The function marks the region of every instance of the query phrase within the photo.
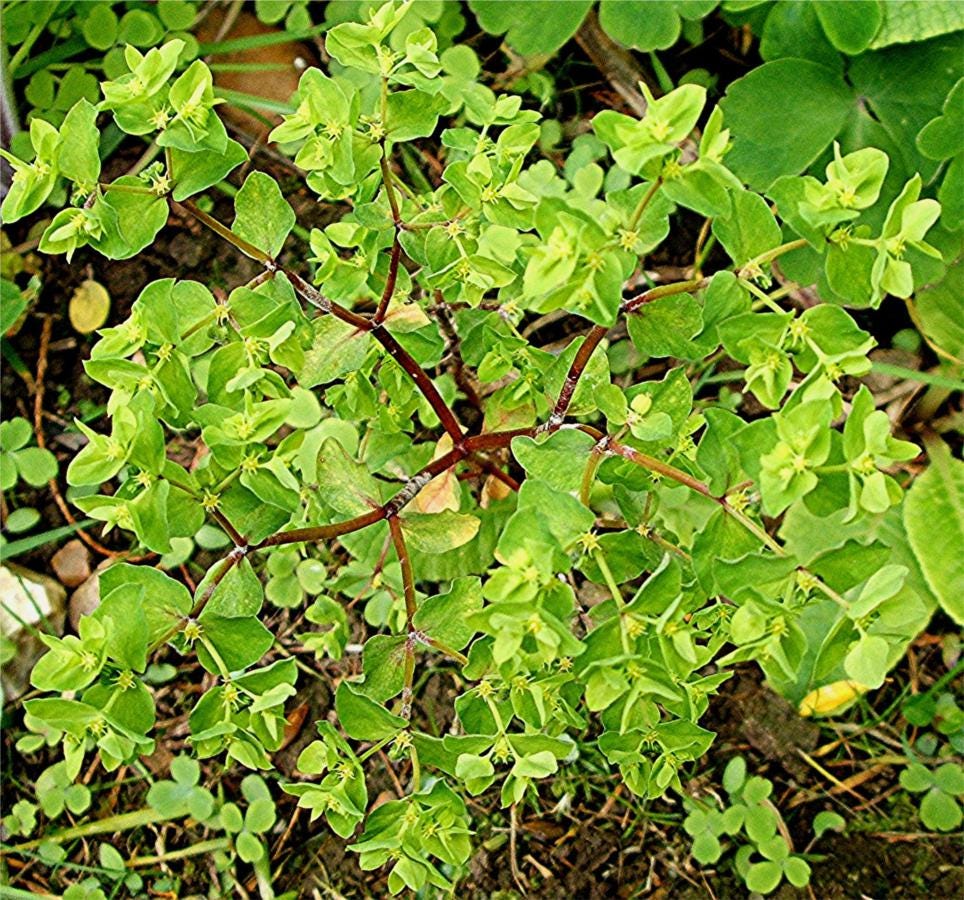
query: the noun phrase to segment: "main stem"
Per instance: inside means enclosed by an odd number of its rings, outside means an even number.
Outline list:
[[[365,317],[332,301],[298,275],[281,266],[268,254],[244,240],[188,200],[182,204],[193,216],[251,257],[264,263],[267,274],[284,273],[300,296],[324,314],[330,314],[373,337],[413,381],[452,440],[453,449],[424,467],[404,484],[400,491],[384,504],[354,518],[333,523],[278,532],[249,548],[236,530],[223,523],[237,546],[223,561],[191,611],[192,617],[200,614],[220,582],[248,552],[285,544],[330,540],[386,520],[402,569],[409,639],[406,644],[404,709],[409,709],[414,668],[413,620],[417,608],[412,568],[398,514],[432,479],[470,457],[512,487],[519,487],[513,479],[477,453],[508,447],[516,437],[533,437],[562,428],[577,386],[594,352],[609,331],[608,326],[595,325],[578,348],[547,423],[536,427],[466,436],[451,407],[442,398],[430,377],[383,325],[387,310],[396,288],[401,254],[399,235],[403,225],[389,162],[384,150],[380,163],[395,230],[387,279],[374,316]],[[618,441],[592,426],[574,425],[596,440],[591,465],[587,468],[580,496],[587,501],[597,462],[605,455],[615,454],[712,500],[776,554],[785,555],[785,551],[761,526],[727,502],[726,497],[716,497],[706,484],[683,470]],[[621,312],[631,316],[646,304],[663,297],[703,289],[710,280],[702,277],[656,287],[622,302]],[[785,243],[749,261],[744,268],[760,266],[807,243],[803,240]],[[659,188],[657,181],[642,199],[631,219],[634,226]],[[177,626],[154,645],[159,646],[179,630]]]

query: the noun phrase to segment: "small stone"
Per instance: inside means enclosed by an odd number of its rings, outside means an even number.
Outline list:
[[[68,606],[68,616],[71,627],[74,632],[78,632],[80,619],[84,616],[92,614],[98,607],[100,602],[99,569],[89,576],[71,595]]]
[[[91,574],[90,554],[86,546],[77,538],[66,543],[51,559],[51,565],[57,577],[66,588],[74,588],[83,583]]]
[[[64,624],[66,591],[60,583],[49,577],[14,565],[0,566],[0,632],[4,645],[3,657],[6,661],[0,670],[0,681],[4,700],[14,699],[28,688],[31,669],[47,648],[35,634],[39,630],[58,635],[62,633]]]

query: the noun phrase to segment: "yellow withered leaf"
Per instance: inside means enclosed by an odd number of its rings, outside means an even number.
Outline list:
[[[72,326],[76,331],[82,334],[88,334],[103,326],[107,320],[110,309],[110,296],[104,286],[98,282],[88,278],[78,286],[69,302],[68,311],[69,319]]]
[[[450,468],[433,479],[417,494],[413,501],[413,508],[418,512],[428,514],[437,513],[447,510],[458,512],[460,505],[461,494],[458,481],[453,468]],[[433,455],[433,460],[438,459],[451,451],[453,446],[450,436],[444,435],[438,442]]]
[[[840,680],[813,690],[801,700],[798,709],[799,714],[804,717],[829,715],[841,711],[862,694],[869,690],[867,686],[852,680]]]

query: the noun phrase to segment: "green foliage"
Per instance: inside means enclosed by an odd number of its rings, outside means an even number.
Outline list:
[[[162,0],[148,9],[139,3],[75,2],[52,4],[16,4],[4,13],[3,40],[13,79],[28,79],[23,90],[28,103],[27,122],[38,118],[59,127],[68,113],[81,98],[95,104],[98,97],[98,78],[91,72],[102,70],[109,79],[124,70],[124,45],[147,48],[176,39],[181,41],[181,62],[188,63],[198,55],[198,43],[188,31],[194,23],[199,4],[188,0]],[[47,36],[56,38],[55,46],[31,58],[25,55],[30,48],[44,43]],[[94,63],[84,66],[82,57]]]
[[[792,700],[846,679],[856,692],[878,686],[933,611],[933,595],[900,548],[917,539],[902,507],[904,464],[920,449],[896,437],[866,387],[844,397],[841,378],[867,374],[873,341],[846,310],[913,292],[940,207],[915,172],[897,173],[884,150],[835,148],[821,178],[801,173],[822,148],[789,163],[764,196],[731,168],[724,114],[692,83],[648,100],[642,120],[604,110],[592,120],[597,161],[560,169],[538,155],[540,113],[477,83],[473,59],[446,49],[412,4],[387,3],[329,28],[330,73],[305,71],[290,113],[271,135],[305,173],[307,189],[341,215],[310,234],[311,281],[291,266],[295,213],[270,175],[252,171],[237,193],[230,227],[190,201],[245,161],[218,116],[219,99],[204,61],[182,68],[183,41],[124,51],[124,68],[102,84],[102,102],[78,101],[58,129],[35,119],[36,162],[15,161],[19,178],[3,207],[12,222],[60,196],[69,198],[42,235],[40,250],[69,256],[82,247],[121,260],[151,246],[173,200],[265,270],[218,299],[200,281],[165,278],[145,286],[124,322],[102,329],[85,371],[108,390],[109,434],[76,422],[87,441],[66,470],[81,510],[140,549],[171,557],[219,529],[229,547],[192,592],[163,570],[115,562],[100,575],[101,605],[65,638],[48,637],[24,706],[32,743],[61,743],[68,783],[95,749],[109,771],[153,751],[155,711],[148,666],[158,650],[198,661],[210,677],[187,718],[192,755],[268,774],[285,739],[285,705],[296,692],[296,659],[276,656],[264,606],[310,605],[300,641],[321,659],[348,652],[350,603],[368,623],[360,670],[339,680],[332,715],[302,754],[287,793],[353,844],[364,869],[389,865],[389,890],[450,889],[471,853],[466,797],[498,786],[503,807],[518,805],[578,754],[590,726],[602,756],[641,799],[681,790],[681,771],[706,753],[715,736],[699,722],[734,664],[750,659]],[[729,831],[692,820],[708,854],[721,833],[747,833],[735,862],[752,891],[806,883],[810,870],[779,834],[768,781],[729,771]],[[189,815],[225,832],[240,859],[262,866],[275,811],[260,774],[244,778],[245,810],[200,786],[197,764],[181,758],[148,797],[160,817]],[[666,241],[681,209],[707,217],[729,265],[706,275],[628,293],[645,257]],[[139,175],[101,184],[97,131],[109,120],[122,132],[156,142],[164,157]],[[424,730],[416,674],[425,664],[459,667],[455,725],[442,737]],[[702,373],[724,357],[733,360],[762,413],[744,417],[701,393]],[[370,809],[366,762],[381,749],[412,763],[405,797]],[[795,256],[832,299],[799,313],[772,282]],[[523,323],[562,310],[589,328],[562,348],[534,346]],[[437,133],[444,167],[434,184],[394,164]],[[204,451],[189,470],[170,449],[187,433]],[[670,357],[662,380],[637,380],[643,362]],[[701,16],[708,4],[675,4],[673,16]],[[850,23],[838,20],[835,35],[852,46]],[[779,518],[779,540],[765,529],[764,518]]]
[[[696,43],[698,23],[720,5],[718,0],[601,0],[597,10],[600,26],[611,38],[623,46],[645,51],[668,48],[677,42],[682,33]],[[521,55],[530,56],[553,53],[569,40],[579,28],[588,12],[595,6],[592,0],[580,0],[562,5],[550,2],[517,4],[500,3],[493,0],[469,0],[469,5],[483,29],[494,34],[505,34],[507,43]]]
[[[31,123],[38,118],[59,128],[78,100],[96,103],[99,96],[98,71],[110,80],[126,72],[125,46],[132,46],[143,50],[179,40],[178,65],[188,66],[203,52],[192,31],[207,14],[198,0],[163,0],[150,4],[129,0],[71,0],[54,4],[16,3],[5,9],[2,39],[10,77],[27,100],[21,111],[22,121]],[[258,0],[254,10],[260,20],[267,24],[282,24],[292,35],[307,35],[313,29],[306,0]],[[215,56],[245,46],[244,38],[204,45],[203,54]],[[103,138],[102,149],[114,149],[121,135],[112,130]],[[24,152],[27,148],[20,135],[13,135],[14,151]]]
[[[723,776],[723,786],[730,800],[719,805],[703,803],[691,798],[685,800],[688,814],[683,824],[686,831],[693,839],[691,854],[700,864],[707,865],[717,863],[725,853],[735,849],[733,864],[749,891],[760,894],[771,894],[785,880],[795,887],[804,888],[810,881],[810,867],[804,856],[794,853],[785,836],[786,829],[778,809],[770,799],[773,784],[761,776],[747,776],[746,760],[736,756],[728,764]],[[813,824],[815,840],[828,829],[841,830],[845,822],[835,813],[823,812],[817,815]]]
[[[941,199],[946,201],[942,226],[957,231],[960,221],[954,198],[960,195],[961,162],[939,168],[935,160],[959,157],[954,141],[942,137],[954,130],[950,119],[942,122],[944,109],[953,108],[955,86],[963,74],[960,50],[961,11],[953,4],[886,2],[807,2],[791,0],[731,13],[738,22],[747,19],[761,39],[760,50],[766,63],[730,85],[721,104],[732,132],[733,148],[728,161],[734,172],[758,190],[772,189],[775,181],[809,167],[812,173],[823,166],[835,141],[848,151],[876,147],[890,155],[890,175],[883,187],[884,198],[892,200],[915,171],[928,183],[937,180]],[[801,114],[781,127],[779,136],[766,129],[773,108],[793,108]],[[836,293],[846,302],[853,302],[853,295],[832,278],[820,290],[828,300]],[[849,265],[862,266],[854,256]]]
[[[939,599],[943,609],[959,625],[964,624],[964,582],[959,566],[953,562],[957,554],[955,549],[964,545],[964,516],[961,499],[964,494],[964,463],[951,457],[949,449],[941,442],[935,442],[929,446],[931,466],[912,487],[904,506],[904,523],[910,543],[913,548],[929,587]],[[936,515],[942,523],[942,528],[936,533],[933,527]]]
[[[900,783],[907,790],[915,794],[922,794],[919,810],[921,820],[928,829],[939,831],[952,831],[959,828],[964,817],[961,807],[962,798],[964,798],[964,769],[959,763],[947,762],[932,770],[918,763],[913,763],[901,772]]]
[[[58,471],[57,460],[49,450],[30,445],[34,432],[28,421],[21,417],[14,417],[0,423],[0,489],[9,498],[18,493],[18,485],[22,482],[31,487],[41,487],[56,476]],[[4,530],[12,534],[28,531],[40,521],[40,513],[31,506],[19,505],[14,509],[8,510],[4,522]]]

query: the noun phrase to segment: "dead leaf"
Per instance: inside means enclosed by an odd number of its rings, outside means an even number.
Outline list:
[[[68,312],[70,323],[75,330],[82,334],[88,334],[103,326],[107,319],[110,309],[110,296],[104,286],[98,282],[88,278],[80,284],[69,301]]]
[[[493,503],[503,499],[509,495],[512,490],[505,482],[494,476],[489,475],[484,483],[480,502],[481,508],[487,508]]]
[[[454,471],[454,466],[450,468],[430,481],[416,496],[413,501],[413,506],[416,512],[430,514],[439,513],[446,510],[457,512],[460,506],[460,492],[458,480]],[[433,461],[442,457],[451,451],[453,446],[451,437],[446,434],[438,441],[433,457]]]
[[[292,709],[287,715],[282,742],[278,750],[284,750],[297,737],[303,726],[309,710],[309,705],[305,702]]]
[[[431,320],[417,303],[402,303],[395,301],[389,307],[385,319],[385,323],[391,325],[394,332],[404,333],[417,330],[429,324]]]

